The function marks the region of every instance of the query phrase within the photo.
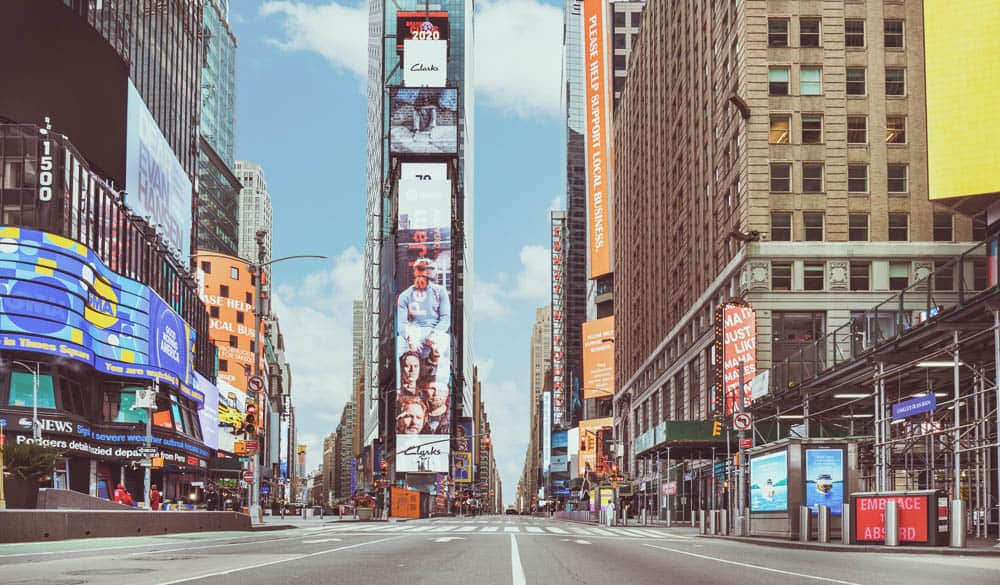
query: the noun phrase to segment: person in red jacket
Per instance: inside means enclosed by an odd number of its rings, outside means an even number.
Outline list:
[[[117,503],[128,506],[132,506],[132,498],[130,493],[126,489],[123,483],[119,483],[116,487],[114,494],[114,501]]]
[[[155,511],[159,510],[161,501],[161,495],[156,484],[152,484],[150,492],[150,508]]]

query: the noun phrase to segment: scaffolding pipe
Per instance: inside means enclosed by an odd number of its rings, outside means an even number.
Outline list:
[[[961,432],[960,425],[961,421],[960,408],[960,370],[958,329],[953,332],[954,349],[953,362],[953,382],[954,402],[953,406],[955,430],[954,429],[953,462],[953,494],[952,499],[957,500],[961,499],[960,494],[961,470],[960,452],[959,454]]]
[[[996,419],[997,447],[997,465],[996,465],[998,496],[1000,496],[1000,309],[994,309],[994,352],[995,386],[996,408],[995,415]],[[1000,541],[1000,529],[998,529],[998,541]],[[1000,508],[1000,497],[998,497],[998,508]]]

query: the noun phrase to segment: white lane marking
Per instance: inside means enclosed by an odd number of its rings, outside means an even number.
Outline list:
[[[572,541],[578,544],[586,545],[590,545],[591,543],[588,541],[580,539]]]
[[[458,529],[457,532],[471,532],[475,531],[479,529],[479,528],[480,527],[472,525],[474,526],[463,526]]]
[[[331,542],[339,542],[343,540],[340,538],[324,538],[326,539],[306,540],[301,541],[304,544],[317,544]]]
[[[566,534],[568,533],[564,530],[560,528],[554,527],[546,527],[546,529],[553,533],[560,534]]]
[[[579,534],[590,535],[593,533],[591,533],[585,529],[578,527],[570,527],[570,530]]]
[[[292,557],[270,561],[253,565],[244,566],[222,571],[168,581],[159,583],[158,585],[172,585],[227,575],[274,565],[332,553],[397,539],[403,538],[407,535],[399,535],[366,542],[343,546],[332,549],[305,554],[297,555]]]
[[[446,532],[451,531],[457,528],[456,526],[438,526],[429,531],[431,532]]]
[[[543,533],[544,531],[540,528],[536,526],[528,526],[527,528],[527,532],[532,533]]]
[[[510,537],[511,543],[512,582],[512,585],[526,585],[525,575],[522,567],[515,535],[511,533]]]
[[[440,537],[433,539],[433,542],[438,543],[446,543],[457,540],[462,540],[465,538],[461,537],[450,536],[448,537]]]
[[[589,530],[595,534],[603,536],[619,536],[612,532],[598,528],[590,528]]]
[[[509,526],[505,527],[505,532],[509,532],[514,533],[520,532],[519,528],[515,526]]]
[[[861,585],[857,583],[801,573],[735,561],[674,549],[648,544],[643,544],[647,547],[712,561],[724,563],[747,568],[804,578],[843,585]]]
[[[426,526],[419,526],[415,527],[410,531],[411,533],[416,532],[420,532],[432,530],[435,526],[430,526],[424,525]]]
[[[482,528],[481,532],[497,532],[499,528],[498,526],[486,526]]]
[[[629,529],[618,528],[613,531],[619,535],[623,535],[633,537],[646,537],[646,535]]]

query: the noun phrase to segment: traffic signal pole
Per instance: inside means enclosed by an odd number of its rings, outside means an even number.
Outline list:
[[[258,259],[256,263],[252,263],[251,268],[255,277],[254,296],[255,335],[253,365],[254,377],[260,377],[261,371],[260,366],[261,326],[263,314],[262,305],[263,268],[266,257],[265,239],[266,235],[266,230],[258,230],[255,235],[255,239],[258,250]],[[258,448],[254,453],[252,460],[253,464],[253,484],[250,488],[251,497],[250,506],[250,518],[255,518],[258,523],[263,523],[263,511],[260,505],[260,490],[262,449]],[[258,394],[254,391],[253,398],[254,402],[259,404]]]

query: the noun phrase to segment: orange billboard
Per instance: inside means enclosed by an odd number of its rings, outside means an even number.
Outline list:
[[[598,398],[606,398],[612,396],[614,392],[614,316],[604,318],[582,323],[583,349],[583,393],[584,399]]]
[[[578,423],[580,446],[578,454],[579,471],[581,475],[591,472],[602,474],[601,462],[598,457],[604,455],[601,451],[601,441],[605,432],[610,433],[613,422],[611,417],[583,420]]]
[[[396,487],[392,487],[390,496],[391,500],[391,516],[395,517],[412,518],[420,518],[420,492]]]
[[[595,278],[611,272],[611,221],[610,212],[612,169],[610,116],[611,112],[608,61],[607,0],[584,0],[584,51],[587,116],[586,148],[587,158],[587,180],[589,205],[590,277]]]

